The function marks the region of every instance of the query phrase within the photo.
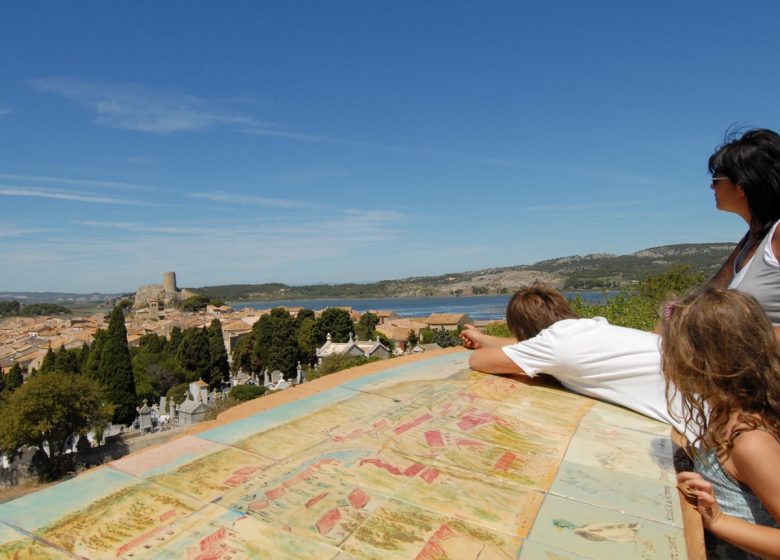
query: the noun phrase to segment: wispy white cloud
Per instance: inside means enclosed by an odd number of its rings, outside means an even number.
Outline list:
[[[7,224],[0,224],[0,238],[19,237],[48,232],[53,230],[43,228],[39,228],[21,227],[17,225]]]
[[[342,168],[334,167],[314,167],[312,168],[306,168],[280,174],[276,177],[278,180],[287,183],[305,183],[325,179],[341,179],[352,176],[359,170],[356,168],[346,167]]]
[[[212,192],[188,193],[189,197],[217,202],[226,203],[236,205],[244,205],[261,206],[281,208],[300,208],[308,205],[303,202],[290,199],[280,199],[233,193],[218,191]]]
[[[67,185],[134,190],[155,190],[159,187],[138,184],[114,181],[83,179],[77,179],[61,177],[12,174],[0,173],[0,179],[29,182],[58,184],[63,185]]]
[[[379,146],[383,149],[396,152],[407,153],[424,156],[432,156],[473,162],[492,165],[507,166],[511,166],[516,164],[516,162],[500,158],[495,157],[449,150],[399,145],[393,145],[391,146]]]
[[[649,203],[647,200],[628,200],[624,201],[614,201],[594,202],[578,204],[556,205],[545,205],[525,206],[517,210],[527,212],[543,212],[570,213],[574,213],[604,209],[611,209],[615,208],[643,206]]]
[[[160,160],[156,157],[152,156],[118,156],[114,157],[105,157],[101,160],[116,163],[121,163],[135,165],[149,165],[157,163]]]
[[[331,136],[305,133],[265,127],[253,127],[245,130],[248,134],[274,137],[293,140],[322,143],[338,144],[362,147],[371,147],[371,144],[366,142],[343,139]]]
[[[181,226],[156,226],[138,223],[109,221],[96,221],[82,220],[76,222],[78,225],[142,233],[157,233],[169,235],[206,235],[211,232],[208,228],[204,228]]]
[[[228,111],[219,106],[198,97],[176,92],[156,90],[132,84],[115,84],[66,78],[41,78],[30,83],[39,90],[58,94],[76,103],[86,106],[96,114],[96,123],[109,127],[161,134],[167,134],[177,132],[206,130],[217,126],[234,125],[273,128],[273,123],[262,122],[248,116]]]
[[[91,203],[113,205],[144,206],[154,206],[154,204],[142,201],[102,196],[86,193],[81,193],[57,190],[0,185],[0,196],[41,198]]]

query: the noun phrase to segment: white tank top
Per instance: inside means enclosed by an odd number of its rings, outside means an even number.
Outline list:
[[[734,289],[753,296],[760,304],[774,326],[780,325],[780,264],[772,249],[772,239],[779,222],[778,220],[772,227],[758,246],[752,258],[737,273],[736,269],[729,288]],[[740,260],[739,255],[735,263],[735,267]]]

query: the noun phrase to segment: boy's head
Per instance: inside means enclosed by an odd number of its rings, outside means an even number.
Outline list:
[[[579,318],[572,309],[568,301],[562,293],[536,281],[533,285],[518,290],[507,305],[506,318],[508,329],[518,341],[526,340],[535,336],[542,330],[563,319],[574,319]]]

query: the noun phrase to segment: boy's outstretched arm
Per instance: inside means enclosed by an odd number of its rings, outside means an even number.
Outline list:
[[[459,336],[463,340],[465,348],[476,349],[490,347],[500,347],[518,342],[513,338],[507,338],[494,336],[485,334],[477,327],[470,324],[465,324]]]
[[[501,347],[483,347],[474,351],[470,357],[469,362],[470,367],[475,370],[487,373],[524,373],[524,371],[511,360],[503,351]]]

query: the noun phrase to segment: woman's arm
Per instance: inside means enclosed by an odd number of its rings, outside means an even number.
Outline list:
[[[743,246],[744,239],[739,243],[738,243],[732,251],[727,259],[713,277],[708,281],[707,286],[712,287],[727,288],[733,278],[734,264],[737,257]]]

